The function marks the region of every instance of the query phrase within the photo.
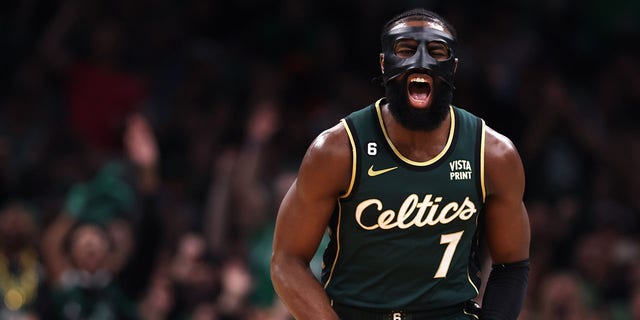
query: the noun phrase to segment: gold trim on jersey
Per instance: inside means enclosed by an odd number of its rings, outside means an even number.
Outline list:
[[[469,266],[467,263],[467,279],[468,281],[476,291],[476,295],[479,294],[479,290],[471,278],[469,272]],[[478,228],[478,219],[480,215],[481,214],[476,214],[475,217],[475,226],[474,230],[477,230]],[[483,197],[484,195],[484,187],[483,189]]]
[[[348,189],[343,195],[339,195],[341,199],[347,198],[351,193],[355,182],[356,172],[356,160],[357,152],[356,147],[353,136],[349,127],[345,119],[340,119],[348,135],[350,142],[352,153],[352,166],[350,183]]]
[[[469,313],[465,310],[463,310],[463,313],[466,315],[473,317],[475,319],[479,319],[478,315],[473,314]]]
[[[447,142],[445,146],[441,152],[433,158],[427,161],[423,162],[414,161],[402,155],[392,142],[386,130],[383,119],[381,111],[380,103],[383,99],[379,99],[375,104],[375,106],[380,126],[382,130],[384,136],[388,144],[396,155],[403,161],[411,165],[418,166],[426,166],[432,164],[436,162],[446,154],[450,147],[452,143],[455,130],[455,114],[452,107],[450,105],[451,124]]]
[[[485,144],[486,138],[485,140],[486,132],[486,125],[484,120],[481,120],[482,124],[481,136],[480,155],[480,179],[482,195],[482,202],[484,203],[486,198],[485,177],[484,163],[485,161],[484,157],[485,151]]]
[[[472,280],[469,274],[469,268],[467,265],[467,276],[468,282],[472,285],[476,292],[476,295],[479,294],[479,290]]]
[[[330,272],[326,282],[324,285],[324,289],[326,289],[331,281],[334,274],[334,270],[338,259],[341,247],[340,246],[340,229],[342,210],[341,202],[337,200],[338,208],[338,220],[336,228],[336,251],[333,263],[332,264]]]
[[[339,196],[337,203],[338,207],[338,220],[336,228],[336,251],[329,275],[325,284],[324,285],[325,290],[331,281],[334,274],[334,269],[337,263],[340,251],[340,228],[342,211],[342,207],[340,199],[344,199],[348,197],[351,193],[355,182],[356,174],[357,152],[355,142],[351,131],[345,119],[341,119],[341,122],[345,128],[349,138],[352,152],[352,164],[351,177],[349,186],[347,190],[344,194]]]

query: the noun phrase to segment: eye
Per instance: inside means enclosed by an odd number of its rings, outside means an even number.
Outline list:
[[[402,58],[409,58],[415,54],[417,50],[418,44],[419,43],[415,40],[409,39],[401,39],[396,42],[394,48],[394,54],[399,57]]]
[[[427,49],[430,55],[435,59],[439,61],[443,61],[449,59],[450,57],[450,50],[447,44],[442,42],[436,41],[432,41],[427,44]]]

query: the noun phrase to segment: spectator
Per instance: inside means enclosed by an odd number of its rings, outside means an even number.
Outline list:
[[[58,12],[44,34],[40,46],[43,56],[53,70],[59,73],[64,80],[64,88],[68,104],[68,122],[72,129],[72,133],[80,138],[86,147],[100,155],[105,152],[108,156],[121,147],[119,134],[124,126],[125,115],[140,109],[147,96],[146,86],[142,78],[127,69],[124,56],[128,42],[124,25],[115,19],[91,16],[92,10],[98,3],[67,0],[62,2]],[[84,55],[65,46],[66,39],[79,23],[89,23],[90,32],[87,38],[88,44]]]
[[[28,319],[39,319],[41,315],[46,314],[48,305],[44,276],[38,244],[39,238],[39,229],[36,209],[25,203],[17,201],[4,204],[0,211],[0,297],[3,302],[0,306],[0,318],[9,320]]]
[[[122,162],[107,162],[91,181],[76,184],[69,194],[64,210],[46,230],[44,236],[44,250],[52,291],[54,312],[59,319],[73,319],[85,317],[133,319],[137,317],[137,303],[147,285],[147,279],[156,261],[157,246],[159,231],[153,198],[158,184],[156,173],[158,155],[153,134],[148,123],[140,114],[130,116],[124,136],[127,156],[131,166],[127,166]]]

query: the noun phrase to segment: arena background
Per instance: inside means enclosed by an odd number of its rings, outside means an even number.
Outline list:
[[[386,20],[405,9],[418,5],[439,12],[457,27],[460,59],[454,104],[484,117],[488,125],[511,138],[520,151],[527,173],[526,201],[532,226],[531,269],[528,293],[521,319],[640,319],[640,199],[640,129],[638,125],[640,101],[640,2],[631,0],[465,1],[282,1],[21,0],[0,3],[0,239],[0,290],[3,296],[1,319],[35,319],[70,318],[83,312],[98,320],[135,314],[147,319],[287,319],[287,313],[276,299],[267,273],[276,208],[312,138],[347,114],[378,99],[384,90],[371,79],[378,75],[379,32]],[[80,222],[98,225],[112,240],[106,261],[100,260],[89,244],[87,263],[108,272],[112,281],[69,281],[79,263],[68,255],[81,236],[70,236]]]

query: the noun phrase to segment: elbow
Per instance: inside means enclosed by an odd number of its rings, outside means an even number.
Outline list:
[[[273,285],[277,293],[281,287],[286,287],[288,282],[289,282],[302,272],[309,271],[309,266],[305,259],[297,256],[275,251],[272,255],[270,265],[270,274]]]
[[[272,281],[275,281],[275,276],[278,272],[279,268],[280,270],[279,262],[275,254],[276,253],[272,253],[270,264],[270,274]]]
[[[276,290],[277,291],[282,279],[283,275],[286,275],[286,264],[283,260],[282,255],[274,252],[271,257],[270,268],[270,274],[271,280]]]
[[[291,267],[291,259],[286,258],[283,254],[274,252],[272,255],[270,265],[270,275],[272,284],[275,291],[279,296],[283,294],[286,290],[288,278],[292,276],[293,273]]]

